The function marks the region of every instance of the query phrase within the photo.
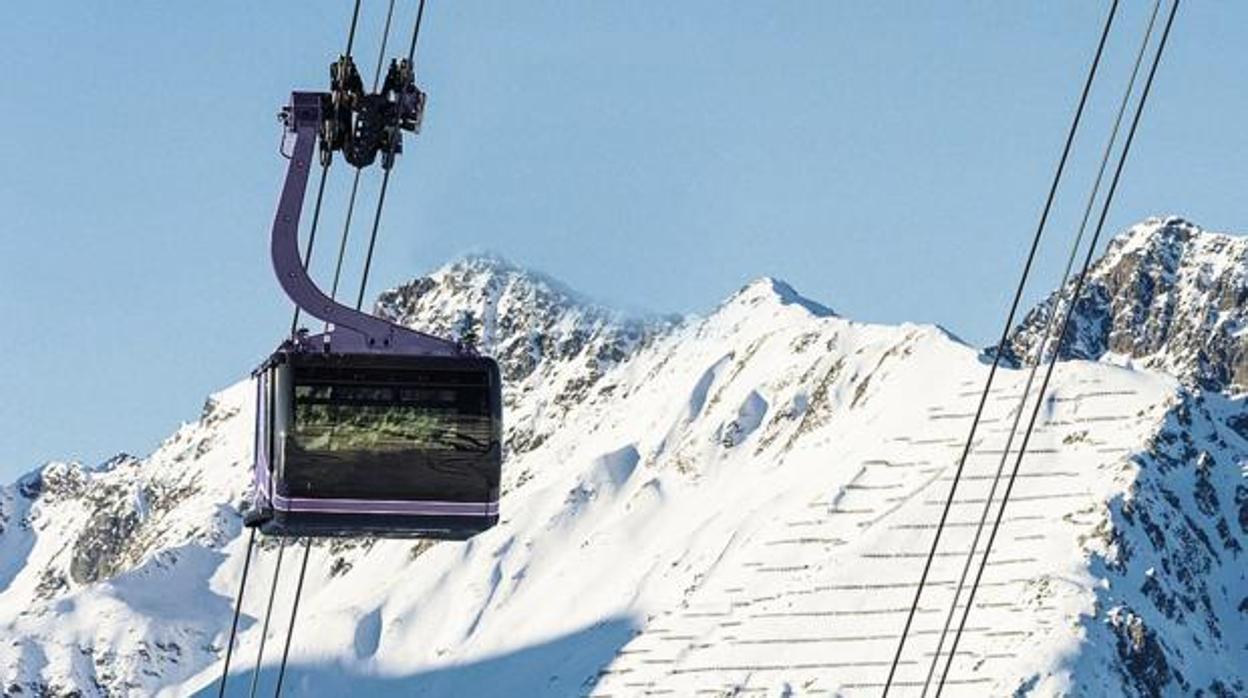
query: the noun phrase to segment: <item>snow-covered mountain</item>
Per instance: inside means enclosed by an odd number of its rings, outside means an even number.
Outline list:
[[[482,350],[498,357],[507,378],[503,522],[468,543],[341,541],[315,544],[285,686],[288,695],[540,696],[879,695],[987,368],[977,352],[933,325],[882,326],[849,321],[770,278],[746,286],[704,317],[632,319],[586,301],[554,281],[492,257],[471,257],[382,295],[376,312],[419,327],[476,339]],[[954,661],[946,696],[1248,696],[1248,417],[1244,396],[1244,241],[1173,220],[1142,223],[1116,239],[1097,267],[1092,301],[1080,305],[1075,359],[1060,364]],[[252,412],[246,380],[210,398],[199,421],[185,425],[146,458],[119,457],[95,469],[54,462],[0,490],[0,688],[6,696],[214,695],[246,542],[238,512],[246,494]],[[918,695],[1025,376],[1006,369],[991,400],[901,665],[897,695]],[[244,695],[250,681],[277,544],[267,540],[251,571],[229,695]],[[296,572],[289,550],[259,685],[271,692]],[[1033,310],[1014,337],[1021,352],[1049,304]]]

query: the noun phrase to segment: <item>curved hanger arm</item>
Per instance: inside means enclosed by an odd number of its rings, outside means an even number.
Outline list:
[[[294,144],[271,233],[271,255],[274,271],[282,288],[295,304],[305,312],[332,325],[334,329],[321,336],[321,351],[334,351],[334,343],[339,350],[390,351],[436,355],[458,355],[464,352],[458,343],[408,329],[341,304],[324,294],[308,275],[299,251],[298,228],[322,116],[322,106],[329,95],[317,92],[293,92],[290,105],[281,113],[287,132],[294,134]],[[343,336],[343,329],[358,336]]]

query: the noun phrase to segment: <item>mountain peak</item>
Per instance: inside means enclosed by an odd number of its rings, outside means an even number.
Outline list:
[[[397,323],[440,336],[466,341],[470,338],[483,353],[496,359],[512,393],[523,394],[540,386],[552,393],[552,404],[545,406],[548,418],[532,428],[512,429],[507,445],[513,453],[536,447],[557,427],[560,411],[571,408],[585,397],[610,366],[619,363],[673,325],[670,319],[633,317],[597,304],[546,274],[519,266],[497,253],[472,253],[449,263],[431,273],[382,294],[375,305],[378,314]]]
[[[1165,247],[1185,245],[1195,236],[1210,236],[1218,234],[1203,231],[1195,224],[1180,216],[1150,217],[1126,229],[1112,238],[1106,248],[1105,259],[1145,250],[1154,250]]]
[[[785,281],[769,276],[765,276],[754,280],[741,288],[723,303],[723,307],[736,305],[750,307],[769,304],[780,306],[798,306],[816,317],[830,317],[835,315],[833,310],[817,302],[803,296]]]
[[[488,288],[512,288],[513,292],[523,290],[557,295],[564,304],[594,309],[603,312],[614,312],[549,274],[518,263],[499,252],[487,249],[468,252],[440,267],[426,276],[414,280],[407,285],[427,285],[431,283],[452,288],[460,293],[473,288],[483,291]]]
[[[506,273],[520,270],[519,265],[500,253],[487,250],[479,250],[465,253],[457,257],[451,258],[435,269],[433,273],[438,273],[453,269],[464,270],[470,270],[480,273]]]
[[[1248,238],[1205,231],[1195,224],[1177,216],[1148,218],[1117,235],[1089,272],[1085,288],[1075,305],[1070,330],[1060,354],[1066,359],[1105,360],[1163,371],[1205,389],[1238,392],[1248,389]],[[1032,352],[1056,306],[1063,315],[1074,281],[1032,310],[1013,333],[1006,354],[1016,362]]]
[[[436,270],[433,274],[444,273],[454,270],[465,272],[469,271],[482,274],[502,274],[517,273],[538,276],[542,275],[520,265],[501,253],[493,250],[485,249],[471,251],[449,261]]]

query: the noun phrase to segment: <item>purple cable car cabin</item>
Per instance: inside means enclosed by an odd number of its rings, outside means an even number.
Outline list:
[[[254,372],[257,388],[253,503],[244,520],[267,535],[465,539],[497,524],[501,461],[501,380],[497,363],[458,343],[411,330],[339,304],[321,292],[307,274],[298,250],[298,225],[317,138],[325,151],[327,135],[340,131],[330,93],[296,92],[281,116],[295,141],[271,235],[271,258],[281,286],[301,310],[326,322],[327,331],[315,335],[302,330],[286,341]],[[390,163],[399,145],[395,130],[387,154]],[[408,104],[414,111],[424,104],[418,90]]]

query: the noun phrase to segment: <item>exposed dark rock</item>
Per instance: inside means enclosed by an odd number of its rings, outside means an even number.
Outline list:
[[[352,563],[348,561],[343,557],[336,557],[331,565],[329,572],[329,577],[337,577],[346,574],[353,567]]]
[[[1241,484],[1236,486],[1235,491],[1235,502],[1238,509],[1238,519],[1240,528],[1243,533],[1248,534],[1248,485]]]
[[[466,313],[479,320],[474,326],[479,351],[497,359],[505,380],[505,407],[514,407],[516,394],[523,394],[539,383],[550,389],[553,383],[556,396],[545,412],[545,423],[532,415],[510,409],[505,423],[504,446],[508,453],[522,453],[541,445],[553,430],[552,419],[591,399],[605,371],[676,327],[679,319],[668,317],[632,318],[590,302],[553,279],[516,266],[496,256],[480,255],[463,259],[427,276],[381,294],[375,309],[379,315],[420,330],[446,336],[457,336]]]
[[[1174,599],[1164,591],[1154,575],[1149,575],[1141,587],[1141,591],[1166,618],[1173,620],[1178,617],[1177,605]]]
[[[68,581],[62,573],[53,567],[48,567],[41,570],[39,581],[36,587],[35,594],[36,597],[44,600],[52,598],[68,588]]]
[[[1216,394],[1203,395],[1184,389],[1179,392],[1146,450],[1133,456],[1137,471],[1129,495],[1109,504],[1108,512],[1112,543],[1102,561],[1111,583],[1097,593],[1102,607],[1113,607],[1108,618],[1126,696],[1217,695],[1231,684],[1207,685],[1183,673],[1216,655],[1216,662],[1239,664],[1243,648],[1227,646],[1226,638],[1238,633],[1222,609],[1238,607],[1248,614],[1248,601],[1233,581],[1242,578],[1244,537],[1223,514],[1228,495],[1238,490],[1242,476],[1239,468],[1225,465],[1248,461],[1248,449],[1225,441],[1218,445],[1208,437],[1218,430],[1219,412],[1236,403]],[[1149,564],[1142,582],[1137,578],[1141,564]]]
[[[100,510],[95,513],[74,544],[69,571],[72,579],[79,584],[87,584],[108,578],[123,568],[131,537],[141,522],[138,512],[132,510],[123,512]]]
[[[87,475],[79,464],[51,463],[43,468],[38,477],[39,483],[35,488],[39,496],[51,500],[61,500],[78,498],[84,493],[87,482]]]
[[[1164,651],[1156,636],[1155,632],[1145,626],[1143,619],[1136,615],[1128,613],[1126,619],[1113,625],[1117,639],[1116,648],[1121,664],[1121,668],[1126,684],[1132,687],[1138,695],[1150,698],[1160,698],[1166,694],[1165,687],[1170,684],[1172,679],[1171,670]]]
[[[1248,413],[1241,413],[1228,416],[1225,422],[1234,432],[1246,441],[1248,441]]]
[[[1229,522],[1224,518],[1219,518],[1217,525],[1217,529],[1221,543],[1224,549],[1238,555],[1242,550],[1241,545],[1235,537],[1231,530]]]
[[[1104,256],[1092,267],[1082,295],[1077,299],[1061,357],[1097,360],[1108,354],[1130,358],[1145,366],[1173,374],[1193,386],[1215,391],[1248,389],[1248,333],[1240,331],[1248,322],[1248,239],[1203,231],[1181,218],[1151,219],[1121,234],[1111,242]],[[1011,335],[1004,356],[1016,365],[1032,353],[1054,309],[1063,317],[1069,296],[1074,286],[1073,281],[1059,293],[1055,293],[1029,313]]]

